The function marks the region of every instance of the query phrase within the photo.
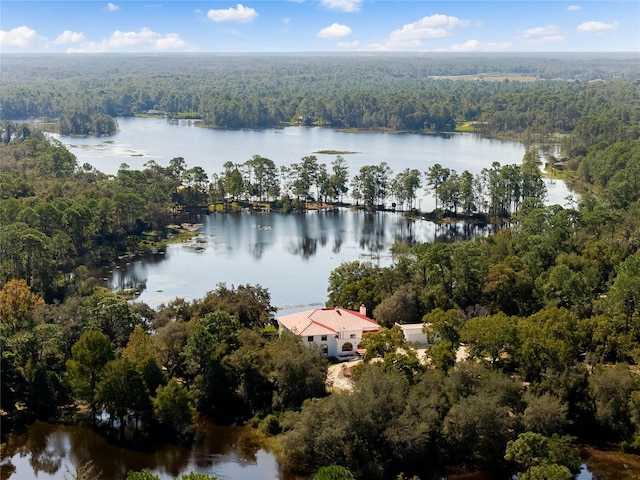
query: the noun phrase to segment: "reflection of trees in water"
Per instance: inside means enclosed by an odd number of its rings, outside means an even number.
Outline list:
[[[168,473],[172,477],[176,478],[188,468],[189,462],[191,455],[191,451],[189,450],[172,445],[168,445],[161,450],[153,454],[153,463],[155,469]]]
[[[311,232],[309,221],[306,214],[294,214],[295,229],[296,238],[290,243],[289,252],[294,255],[299,256],[306,260],[316,254],[318,243],[317,233]]]
[[[0,479],[4,480],[9,478],[15,473],[16,469],[15,465],[12,464],[10,460],[5,462],[4,458],[0,463]]]
[[[211,424],[203,420],[198,426],[198,433],[197,446],[194,447],[193,454],[196,464],[200,467],[207,467],[227,461],[231,458],[239,460],[243,463],[250,464],[257,464],[257,452],[262,448],[256,434],[250,428],[240,427],[229,427]]]
[[[258,260],[262,258],[267,247],[272,246],[274,242],[273,223],[276,218],[270,213],[251,213],[247,221],[250,221],[250,225],[251,231],[249,232],[251,240],[249,248],[251,256]],[[244,221],[242,216],[240,221]]]
[[[79,426],[54,425],[36,421],[22,435],[9,435],[2,449],[2,478],[9,478],[9,473],[15,471],[15,467],[10,463],[10,459],[15,456],[26,457],[35,477],[38,473],[43,472],[49,475],[55,475],[65,465],[65,472],[70,475],[87,462],[92,461],[95,473],[105,480],[125,478],[128,471],[148,469],[168,472],[173,477],[177,477],[187,469],[191,455],[190,450],[174,445],[166,445],[160,450],[154,453],[148,453],[120,448],[109,444],[106,439],[93,431]],[[20,471],[21,478],[28,478],[32,476],[30,472]]]
[[[490,231],[490,227],[485,225],[481,225],[473,223],[462,222],[455,223],[437,224],[435,229],[434,238],[434,243],[450,243],[474,239],[482,236],[486,236]]]
[[[170,257],[170,249],[167,249],[165,254],[148,254],[137,256],[130,260],[119,262],[113,272],[107,273],[107,270],[105,269],[104,277],[111,276],[110,284],[112,289],[119,290],[123,290],[132,288],[144,290],[147,280],[147,266],[158,264],[166,260]]]
[[[344,240],[345,224],[345,213],[338,210],[331,211],[323,212],[323,218],[327,222],[323,224],[326,225],[333,231],[334,241],[332,248],[332,252],[336,254],[340,252]]]
[[[61,441],[54,439],[50,439],[51,435],[54,431],[54,427],[42,422],[36,422],[28,428],[26,433],[19,435],[9,435],[5,444],[3,444],[2,455],[2,478],[9,478],[9,473],[15,471],[15,467],[9,460],[17,455],[21,457],[28,457],[29,464],[36,475],[41,472],[51,475],[55,474],[61,467],[63,458],[65,457],[65,448],[61,446]]]
[[[334,239],[334,244],[332,250],[332,251],[334,254],[338,254],[340,252],[342,245],[342,237],[340,236],[341,237],[336,236]]]
[[[146,285],[147,278],[142,278],[137,275],[134,271],[128,270],[130,271],[120,271],[117,275],[115,271],[112,280],[112,288],[115,288],[117,290],[124,290],[133,288],[143,290]]]
[[[394,243],[403,243],[411,246],[416,243],[415,232],[415,220],[409,219],[403,216],[398,219],[395,225],[393,232]]]
[[[264,242],[260,241],[255,241],[250,247],[250,253],[253,258],[257,260],[261,259],[264,253],[266,244]]]
[[[80,466],[89,461],[92,461],[96,471],[101,474],[102,478],[118,478],[117,475],[121,475],[126,476],[126,470],[123,474],[123,468],[128,467],[125,461],[126,455],[115,453],[119,450],[107,444],[106,439],[98,435],[93,431],[80,427],[74,427],[68,431],[69,451],[75,465]]]
[[[44,472],[50,475],[54,474],[60,469],[65,452],[55,449],[49,439],[52,432],[45,424],[38,424],[38,427],[45,427],[43,428],[36,428],[35,431],[30,431],[27,438],[26,447],[30,453],[29,463],[35,473]]]
[[[299,256],[306,260],[316,254],[318,241],[314,238],[306,237],[299,237],[294,241],[292,241],[289,248],[289,252],[294,255]]]
[[[361,250],[365,250],[371,255],[377,255],[386,248],[385,238],[386,220],[387,216],[374,213],[364,213],[362,227],[358,230],[360,231],[358,242]]]
[[[321,247],[325,247],[328,241],[327,230],[327,219],[326,215],[322,212],[313,212],[313,216],[318,225],[317,229],[319,233],[319,242]]]

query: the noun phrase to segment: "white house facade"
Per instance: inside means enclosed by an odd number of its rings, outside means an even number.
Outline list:
[[[425,332],[424,333],[425,323],[413,324],[395,324],[399,326],[403,333],[406,341],[412,343],[416,344],[421,348],[426,346],[430,343]]]
[[[286,331],[298,336],[308,345],[315,344],[320,346],[329,357],[343,357],[355,355],[362,337],[366,333],[371,333],[379,331],[380,327],[375,321],[366,316],[366,309],[363,305],[358,312],[338,307],[317,309],[281,316],[277,318],[281,331]]]

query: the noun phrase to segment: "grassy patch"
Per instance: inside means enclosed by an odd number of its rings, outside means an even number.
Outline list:
[[[474,122],[470,121],[469,121],[458,124],[457,123],[455,130],[457,132],[475,132],[475,126]]]
[[[129,288],[116,292],[116,295],[121,298],[126,300],[130,300],[134,299],[141,294],[145,287],[144,285],[139,286],[141,287],[135,288]]]

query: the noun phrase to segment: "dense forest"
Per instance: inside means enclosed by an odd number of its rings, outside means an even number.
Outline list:
[[[571,479],[581,462],[579,446],[589,444],[639,453],[640,447],[640,147],[638,78],[613,58],[594,71],[589,63],[521,60],[522,74],[577,79],[532,82],[435,79],[426,77],[501,72],[516,61],[473,59],[448,64],[437,57],[418,67],[413,57],[359,58],[351,71],[343,58],[281,58],[252,62],[236,59],[238,74],[223,57],[174,59],[182,73],[162,76],[166,65],[154,61],[132,72],[128,57],[109,57],[105,64],[70,56],[64,69],[50,58],[12,58],[3,68],[2,117],[61,117],[70,98],[85,115],[127,115],[154,108],[177,112],[196,110],[207,119],[207,102],[226,95],[234,116],[255,99],[283,105],[276,122],[310,116],[332,125],[363,127],[301,104],[318,98],[324,106],[343,98],[359,98],[361,117],[386,95],[393,108],[408,104],[413,109],[398,113],[401,124],[423,104],[431,112],[450,110],[451,119],[486,123],[488,130],[563,134],[563,164],[583,193],[572,208],[542,204],[537,150],[530,147],[521,166],[494,166],[476,178],[449,170],[446,165],[425,165],[424,172],[391,172],[387,165],[369,166],[349,177],[339,156],[329,169],[308,156],[284,172],[260,156],[226,164],[223,171],[209,174],[177,157],[165,167],[150,161],[141,172],[122,165],[116,176],[107,176],[86,165],[78,166],[73,155],[32,125],[3,122],[0,150],[0,331],[2,434],[34,418],[54,418],[62,405],[86,405],[86,422],[97,427],[104,412],[114,442],[154,445],[167,440],[189,442],[196,414],[222,423],[249,422],[271,442],[285,469],[307,475],[337,464],[356,478],[395,478],[400,474],[425,478],[448,469],[518,472],[521,479]],[[190,302],[179,298],[154,309],[106,290],[90,272],[123,254],[157,247],[173,220],[200,212],[203,205],[234,204],[241,200],[282,202],[339,201],[346,192],[368,207],[397,202],[412,208],[412,193],[426,186],[440,212],[485,212],[488,219],[509,215],[511,223],[490,236],[451,244],[395,244],[393,265],[383,268],[364,261],[343,264],[330,274],[327,304],[357,309],[363,302],[384,329],[366,337],[364,362],[353,370],[353,391],[326,391],[327,359],[320,351],[303,346],[296,338],[277,334],[269,292],[259,285],[217,286],[204,297]],[[422,321],[434,342],[424,363],[394,325]],[[162,104],[191,94],[198,104]],[[456,350],[465,345],[470,360],[456,363]],[[148,103],[136,103],[143,92],[156,92]],[[189,75],[196,89],[176,87]],[[220,88],[234,76],[237,89]],[[49,73],[49,81],[40,83],[39,68]],[[588,83],[590,71],[603,81]],[[96,73],[82,81],[80,73]],[[377,189],[383,178],[389,188]]]
[[[126,55],[3,56],[3,88],[0,94],[0,117],[7,120],[32,118],[57,119],[66,114],[128,116],[155,111],[177,116],[200,117],[210,126],[222,128],[265,128],[294,123],[328,125],[335,128],[384,129],[396,131],[452,131],[460,122],[474,122],[475,128],[485,133],[522,133],[544,137],[554,133],[580,132],[587,137],[600,135],[621,140],[624,125],[633,125],[637,134],[638,120],[634,105],[638,97],[637,59],[630,55],[582,56],[559,55],[553,58],[531,55],[523,57],[425,55],[395,55],[295,56],[273,55],[251,56],[199,55],[164,56]]]

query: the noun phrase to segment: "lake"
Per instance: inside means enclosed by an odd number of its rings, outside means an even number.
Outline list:
[[[385,212],[373,214],[346,212],[308,212],[304,214],[248,213],[203,216],[198,245],[173,245],[162,255],[124,261],[105,276],[106,285],[116,289],[129,288],[144,283],[146,287],[138,299],[153,307],[179,296],[189,300],[201,297],[222,281],[229,285],[260,284],[271,292],[272,304],[283,310],[299,309],[312,305],[325,304],[328,275],[343,262],[358,260],[372,261],[386,266],[392,261],[388,250],[395,241],[416,242],[452,241],[489,233],[486,228],[465,229],[462,225],[440,226],[426,220],[408,221],[400,214]],[[487,139],[473,134],[453,134],[431,135],[375,133],[346,133],[318,127],[290,127],[262,130],[223,130],[202,128],[189,121],[171,122],[161,118],[118,118],[120,130],[115,136],[78,138],[58,137],[77,157],[80,165],[88,163],[104,173],[115,174],[122,162],[134,169],[142,169],[147,161],[152,160],[166,166],[171,158],[183,156],[188,166],[201,166],[209,175],[222,171],[224,162],[242,163],[256,154],[272,159],[278,165],[288,165],[314,153],[328,167],[335,156],[315,153],[322,150],[358,152],[345,155],[351,178],[362,166],[387,162],[396,174],[408,167],[424,172],[436,162],[459,173],[467,169],[475,175],[496,161],[502,164],[520,164],[526,149],[517,142]],[[564,199],[569,193],[563,182],[547,182],[548,203],[567,203]],[[421,210],[433,210],[434,200],[422,190],[418,204]]]

